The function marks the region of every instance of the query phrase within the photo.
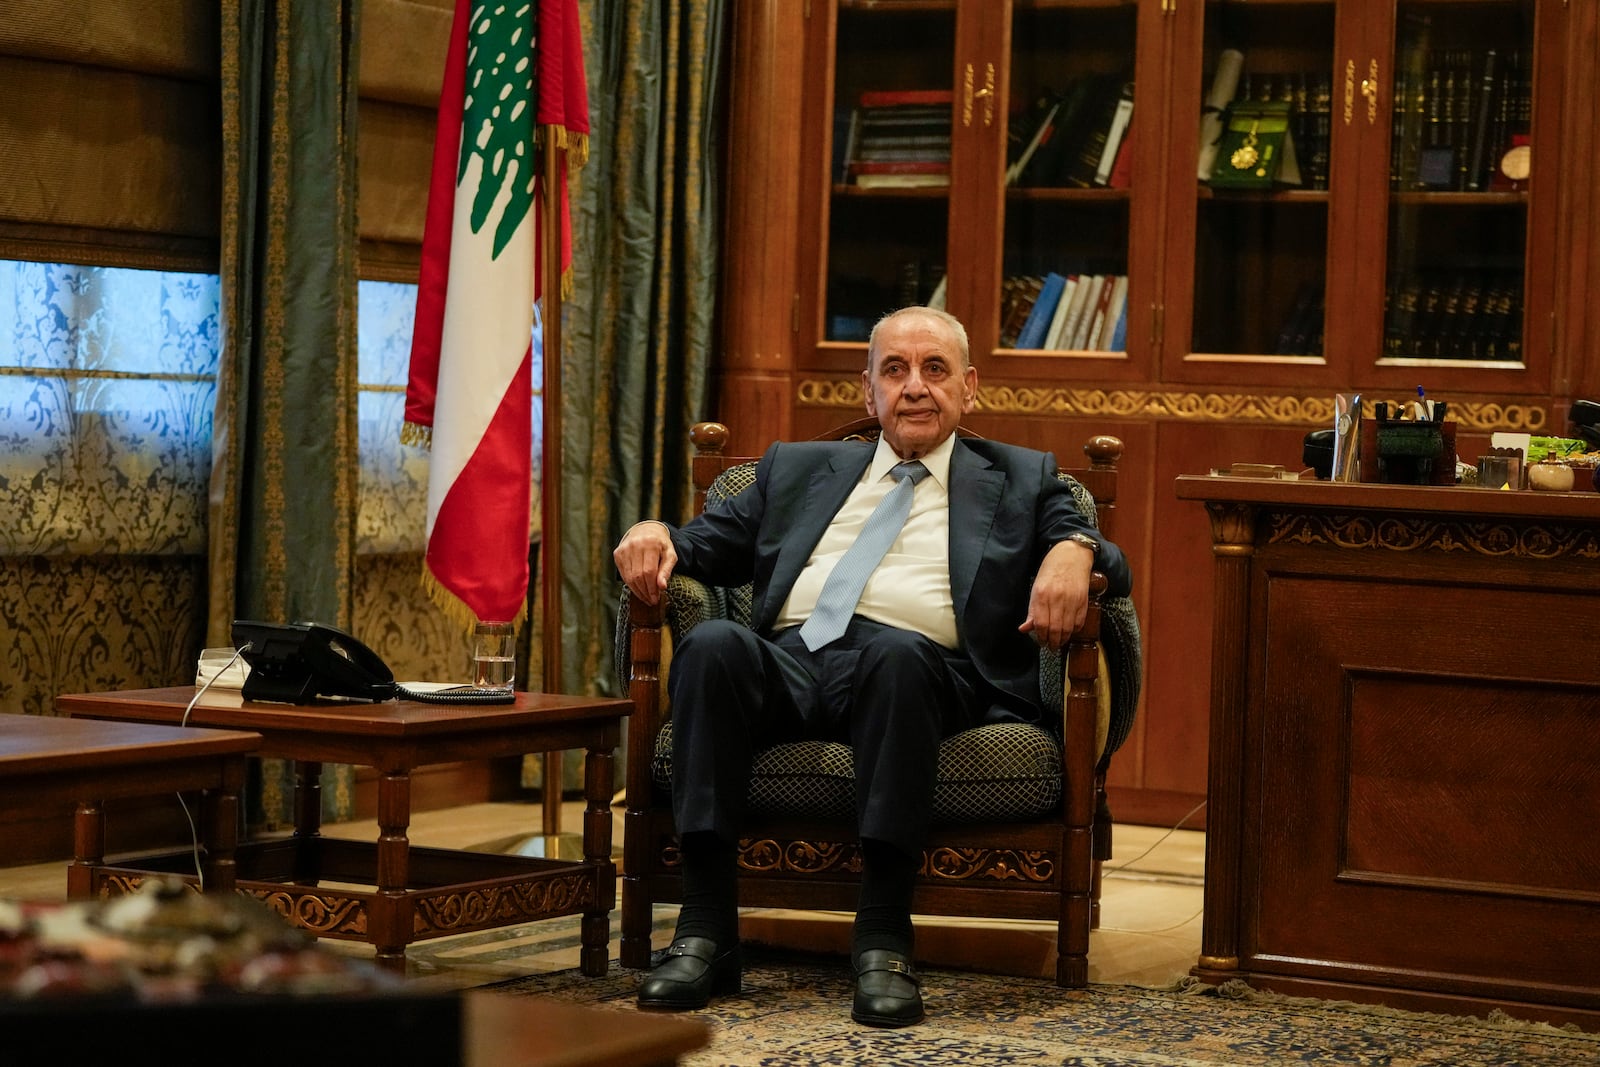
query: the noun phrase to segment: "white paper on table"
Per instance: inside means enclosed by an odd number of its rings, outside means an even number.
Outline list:
[[[1494,432],[1491,437],[1491,448],[1519,449],[1526,460],[1531,443],[1531,433],[1503,432]]]
[[[1223,127],[1223,111],[1232,101],[1237,91],[1243,60],[1242,52],[1235,49],[1226,49],[1220,54],[1210,91],[1207,95],[1200,122],[1200,142],[1197,175],[1201,181],[1207,181],[1211,177]]]

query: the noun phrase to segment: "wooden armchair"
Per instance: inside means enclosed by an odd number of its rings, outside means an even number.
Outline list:
[[[924,854],[912,904],[915,913],[1048,920],[1058,923],[1058,985],[1085,986],[1090,928],[1098,923],[1099,862],[1110,855],[1110,816],[1105,804],[1104,775],[1110,756],[1126,737],[1136,709],[1142,675],[1138,623],[1128,598],[1105,598],[1106,580],[1095,574],[1088,619],[1061,655],[1042,651],[1041,675],[1047,703],[1062,708],[1059,722],[987,724],[946,739],[941,748],[934,831]],[[671,744],[664,683],[672,638],[708,616],[749,620],[750,589],[716,589],[674,575],[662,605],[649,606],[624,590],[617,644],[618,668],[635,707],[628,726],[621,958],[625,967],[649,967],[653,904],[682,901],[677,848],[670,803]],[[847,744],[798,742],[777,745],[758,756],[752,780],[749,825],[738,846],[740,906],[848,910],[856,907],[860,861],[854,830],[853,773]],[[715,422],[694,427],[696,505],[737,493],[753,482],[755,458],[723,456],[728,429]],[[1110,537],[1121,440],[1097,435],[1084,446],[1090,467],[1063,471],[1082,510]],[[822,436],[828,439],[877,436],[877,421],[864,418]]]

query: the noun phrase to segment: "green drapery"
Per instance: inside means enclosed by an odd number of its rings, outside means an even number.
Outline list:
[[[562,692],[617,692],[610,666],[619,587],[610,552],[626,528],[643,517],[684,518],[691,501],[688,428],[708,414],[708,386],[718,278],[718,222],[727,12],[724,0],[691,0],[670,4],[624,4],[583,0],[583,14],[593,126],[588,164],[577,172],[573,191],[575,291],[563,315],[563,395]]]
[[[210,509],[208,644],[227,644],[232,619],[315,620],[347,628],[350,622],[357,470],[356,391],[356,93],[359,0],[223,0],[221,23],[223,171],[220,283],[223,338],[218,376]],[[289,818],[289,769],[282,760],[265,760],[251,816],[274,826]],[[347,816],[352,807],[350,767],[327,767],[322,778],[325,815]]]

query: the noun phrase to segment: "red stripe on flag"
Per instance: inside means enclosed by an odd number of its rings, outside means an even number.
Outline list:
[[[425,558],[430,573],[473,612],[479,621],[514,621],[522,616],[529,579],[531,414],[531,346],[480,442],[441,503]]]
[[[404,421],[417,426],[432,427],[448,285],[457,171],[459,164],[461,129],[465,98],[466,47],[470,2],[463,2],[456,5],[442,83],[423,240]]]

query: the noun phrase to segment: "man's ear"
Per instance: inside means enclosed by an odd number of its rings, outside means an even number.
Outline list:
[[[869,372],[864,370],[861,374],[862,384],[866,411],[869,416],[876,417],[877,415],[874,393]]]
[[[963,378],[962,406],[961,411],[966,414],[974,408],[977,392],[977,372],[975,367],[969,366]]]

